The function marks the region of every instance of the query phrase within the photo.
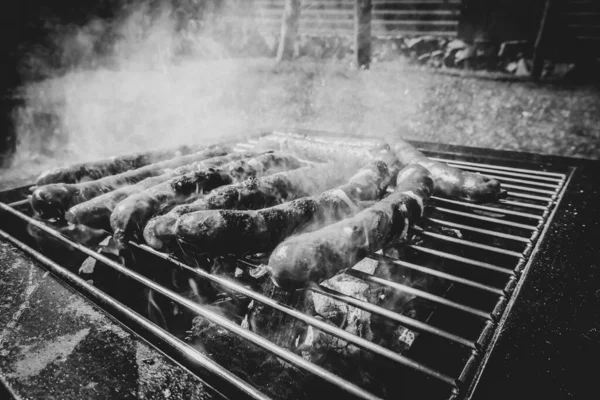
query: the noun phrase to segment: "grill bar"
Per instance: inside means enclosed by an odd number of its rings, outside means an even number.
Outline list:
[[[449,236],[421,230],[422,234],[427,236],[454,243],[481,249],[520,258],[523,257],[521,253],[487,245],[469,241],[462,239],[456,238]]]
[[[348,381],[341,378],[325,369],[314,364],[291,352],[280,347],[256,334],[245,329],[213,311],[190,300],[121,265],[102,255],[70,240],[54,230],[28,216],[10,208],[0,202],[0,208],[22,219],[66,244],[101,262],[120,273],[149,288],[218,325],[236,334],[240,337],[252,343],[278,357],[317,376],[357,397],[365,399],[377,399],[379,398]],[[444,375],[440,375],[441,380],[456,386],[455,380]]]
[[[433,222],[440,225],[443,225],[459,229],[463,229],[487,235],[494,236],[501,238],[513,240],[522,242],[526,243],[530,243],[530,239],[524,237],[493,231],[451,222],[433,218],[426,218],[426,220]]]
[[[542,216],[533,214],[520,212],[502,208],[498,208],[494,207],[486,206],[474,203],[464,202],[432,196],[434,197],[431,197],[437,201],[464,206],[470,208],[504,214],[517,216],[527,218],[542,220],[543,218]]]
[[[380,278],[376,276],[356,270],[352,269],[345,272],[349,275],[361,279],[365,281],[392,288],[399,291],[412,294],[442,305],[453,308],[484,319],[491,319],[489,313],[478,309],[448,300],[446,298],[436,295],[399,283]]]
[[[502,290],[467,279],[463,278],[440,271],[393,258],[377,254],[372,254],[370,258],[387,262],[390,262],[397,265],[408,268],[434,276],[436,276],[451,281],[499,295],[503,294]]]
[[[519,172],[528,173],[532,175],[548,176],[560,178],[562,182],[566,178],[566,174],[536,170],[518,168],[494,165],[494,169],[515,172]],[[474,166],[480,168],[488,168],[490,164],[484,164],[460,160],[456,160],[446,159],[435,157],[430,157],[430,159],[450,164],[458,164],[463,165]]]
[[[160,328],[129,308],[103,292],[97,288],[22,242],[0,229],[0,237],[23,251],[42,264],[55,275],[76,287],[83,289],[101,304],[108,306],[112,309],[117,311],[126,318],[174,349],[180,354],[236,388],[245,395],[253,399],[266,400],[270,398],[234,375],[203,354],[192,348],[174,336]]]
[[[498,224],[504,225],[530,230],[537,230],[537,226],[527,225],[510,221],[503,220],[496,218],[487,217],[479,215],[462,212],[442,207],[433,207],[434,209],[442,212],[461,216],[469,218],[481,220],[491,222]]]
[[[546,211],[548,210],[548,207],[540,205],[528,203],[525,203],[517,201],[504,199],[500,199],[497,203],[504,204],[519,207],[528,208]]]
[[[526,191],[536,193],[546,194],[555,195],[557,191],[558,190],[548,190],[533,188],[528,187],[509,184],[503,184],[503,188],[504,187],[517,190]]]
[[[430,325],[420,321],[386,309],[368,302],[354,298],[329,288],[311,283],[306,289],[324,295],[328,296],[334,299],[351,305],[377,315],[386,317],[391,319],[415,330],[421,332],[429,333],[460,344],[469,348],[474,348],[474,342]],[[252,263],[242,259],[236,260],[246,267],[254,269],[259,268]]]
[[[19,207],[30,203],[29,199],[25,199],[17,201],[7,204],[10,207]]]
[[[419,251],[435,255],[444,258],[483,268],[497,272],[509,275],[513,274],[514,272],[506,268],[483,262],[459,256],[449,253],[416,245],[406,245],[409,247]]]
[[[560,188],[560,183],[554,184],[539,182],[528,180],[507,177],[496,175],[485,173],[485,176],[492,178],[497,179],[503,182],[509,182],[520,183],[529,185],[538,186],[557,189]]]
[[[356,336],[336,327],[330,325],[270,298],[246,288],[233,281],[211,274],[201,269],[193,268],[183,263],[144,245],[139,245],[135,243],[131,243],[132,245],[141,248],[197,275],[241,294],[295,318],[333,336],[335,336],[357,346],[368,350],[401,364],[412,368],[450,384],[456,385],[453,379],[418,363],[410,359],[371,342],[360,337]]]
[[[474,342],[459,336],[431,326],[422,322],[402,315],[372,304],[341,293],[323,286],[313,285],[308,289],[314,292],[328,296],[336,300],[341,301],[374,314],[385,317],[418,331],[433,334],[454,342],[471,349],[475,349],[476,347]]]
[[[516,177],[535,179],[539,181],[554,182],[559,185],[551,185],[554,186],[560,186],[564,179],[556,178],[550,178],[527,174],[511,172],[504,171],[499,168],[495,166],[493,167],[497,169],[487,168],[474,167],[466,165],[459,165],[451,162],[447,164],[464,170],[478,171],[477,172],[485,173],[486,176],[503,179],[507,180],[509,176]],[[493,176],[488,174],[487,172],[498,173],[504,176]],[[528,182],[534,184],[539,184],[542,182],[537,182],[528,180],[524,182]]]
[[[525,193],[515,192],[508,191],[507,194],[509,196],[526,199],[542,201],[543,202],[548,203],[552,202],[553,198],[549,198],[545,197],[526,194]]]

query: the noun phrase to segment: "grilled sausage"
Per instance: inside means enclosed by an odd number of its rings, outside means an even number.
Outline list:
[[[256,145],[258,149],[265,148],[289,152],[303,158],[310,160],[324,162],[329,162],[334,161],[359,166],[361,166],[378,157],[382,157],[389,152],[389,147],[385,142],[377,140],[346,140],[308,135],[289,133],[266,136],[260,139]]]
[[[302,197],[320,193],[337,185],[347,178],[351,170],[339,168],[332,164],[306,166],[297,170],[282,172],[256,179],[251,179],[235,184],[216,189],[203,198],[192,203],[175,207],[169,212],[150,220],[144,230],[144,238],[149,245],[160,250],[164,245],[171,242],[175,236],[175,224],[180,216],[188,213],[205,210],[228,209],[257,209],[271,206]]]
[[[203,170],[212,167],[217,167],[237,160],[241,160],[257,155],[253,152],[245,152],[243,153],[232,153],[227,155],[210,158],[205,160],[182,166],[158,176],[145,179],[136,184],[122,187],[71,207],[65,214],[65,219],[69,222],[75,224],[81,224],[98,228],[109,228],[109,220],[112,212],[118,203],[130,196],[148,189],[167,181],[175,177],[195,171]]]
[[[397,172],[401,167],[411,164],[420,164],[426,168],[432,173],[435,183],[435,194],[446,197],[453,197],[469,201],[480,202],[494,201],[503,196],[504,194],[498,181],[481,175],[463,171],[445,164],[431,160],[407,142],[396,138],[390,138],[387,143],[382,140],[352,139],[339,139],[334,137],[316,136],[312,133],[307,135],[299,133],[281,133],[262,137],[256,146],[289,151],[307,159],[324,160],[333,160],[351,163],[363,164],[374,157],[381,156],[391,151],[399,161],[398,168],[392,172]]]
[[[220,169],[207,169],[195,171],[178,177],[128,197],[117,205],[110,217],[110,223],[117,241],[124,242],[141,232],[147,221],[161,210],[186,201],[196,198],[217,187],[243,180],[251,176],[262,175],[289,169],[295,169],[306,165],[291,155],[270,153],[261,155],[249,160],[237,161],[227,165]]]
[[[396,156],[403,165],[418,164],[428,169],[431,173],[435,182],[435,194],[441,196],[448,197],[452,197],[475,202],[486,202],[498,200],[503,194],[500,184],[497,180],[478,174],[463,171],[440,162],[431,160],[413,146],[405,141],[397,139],[393,139],[391,147]]]
[[[385,141],[381,139],[377,139],[362,137],[358,135],[345,134],[341,136],[325,132],[302,129],[284,130],[275,129],[271,135],[263,136],[263,140],[265,138],[269,139],[275,137],[284,138],[299,139],[299,140],[344,147],[354,147],[374,149],[386,148],[389,147]]]
[[[401,171],[397,180],[398,184],[393,193],[373,206],[362,211],[354,216],[316,231],[293,236],[279,245],[270,256],[268,267],[273,282],[278,286],[285,289],[293,289],[301,287],[309,282],[321,282],[354,265],[368,254],[379,250],[396,235],[405,236],[409,226],[422,215],[424,205],[434,191],[434,184],[430,171],[419,165],[411,165]]]
[[[353,214],[357,208],[356,201],[379,198],[384,192],[390,180],[387,164],[380,160],[369,163],[353,176],[347,184],[313,197],[306,197],[272,207],[255,211],[218,210],[202,211],[186,214],[179,218],[175,226],[177,238],[182,242],[207,253],[216,254],[243,254],[264,252],[270,250],[287,237],[296,232],[299,228],[314,229],[333,222]]]
[[[37,188],[32,195],[31,203],[34,210],[44,218],[62,217],[65,211],[75,205],[116,189],[123,186],[134,184],[147,178],[163,174],[169,169],[174,168],[213,157],[227,154],[231,150],[220,146],[213,146],[204,150],[188,155],[178,157],[119,174],[102,178],[98,180],[73,184],[66,184],[62,183],[46,185]]]
[[[150,164],[173,158],[179,156],[186,155],[202,149],[196,147],[184,146],[180,146],[175,148],[142,152],[126,155],[113,157],[93,162],[81,163],[58,167],[43,173],[36,179],[36,185],[39,186],[55,183],[77,183],[83,181],[87,181],[96,180],[107,176],[114,175],[130,170],[137,169]]]

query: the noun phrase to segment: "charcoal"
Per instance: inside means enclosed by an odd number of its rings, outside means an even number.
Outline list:
[[[257,388],[267,395],[275,399],[306,399],[310,398],[302,386],[306,381],[316,379],[288,364],[283,364],[274,356],[221,327],[203,318],[199,317],[194,320],[192,333],[195,338],[210,357],[223,367]]]
[[[393,364],[344,340],[334,337],[256,301],[245,301],[222,289],[218,300],[213,305],[218,306],[219,312],[245,328],[278,345],[380,396],[396,395],[401,388],[398,382],[398,377],[379,372],[383,368],[393,369]],[[203,318],[195,318],[192,333],[208,354],[225,367],[274,398],[300,399],[320,397],[328,387],[325,382],[306,372],[298,369]],[[380,345],[400,354],[407,352],[417,337],[416,333],[398,324],[342,302],[309,290],[285,291],[276,287],[271,280],[263,276],[254,280],[253,289],[280,303],[288,305],[327,324]],[[414,317],[417,310],[414,297],[385,289],[349,275],[338,275],[320,284],[327,288],[382,307]],[[398,269],[387,263],[370,260],[364,260],[353,268],[388,279],[397,279]],[[213,265],[211,272],[221,275],[252,280],[252,273],[238,265],[221,260]]]

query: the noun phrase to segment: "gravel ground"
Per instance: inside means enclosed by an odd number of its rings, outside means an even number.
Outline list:
[[[495,81],[443,75],[390,64],[378,64],[371,71],[356,72],[339,69],[334,73],[322,67],[306,64],[301,67],[288,65],[275,69],[278,73],[297,82],[298,86],[322,85],[322,90],[314,91],[305,90],[302,97],[291,97],[303,113],[296,122],[308,127],[330,126],[338,131],[395,132],[405,137],[434,142],[596,159],[600,158],[600,89],[592,87],[568,87],[557,85],[537,85],[532,83]]]
[[[375,64],[370,71],[356,71],[341,62],[320,63],[302,59],[277,65],[270,59],[252,59],[210,63],[188,62],[152,70],[126,67],[120,69],[78,72],[30,87],[28,92],[31,99],[20,125],[21,146],[11,169],[0,171],[0,187],[10,187],[51,166],[180,142],[218,139],[231,133],[268,126],[290,126],[373,135],[398,134],[407,139],[596,159],[600,158],[600,92],[598,88],[487,80],[444,75],[416,69],[397,62]],[[57,115],[52,129],[48,129],[48,115]]]

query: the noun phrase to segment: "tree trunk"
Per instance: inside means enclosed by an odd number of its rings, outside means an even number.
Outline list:
[[[295,50],[295,43],[299,28],[301,9],[301,0],[286,0],[285,5],[284,13],[282,21],[280,40],[277,55],[277,61],[279,62],[286,59],[292,59],[297,56],[297,52]]]
[[[372,0],[356,0],[355,17],[355,43],[356,65],[360,68],[367,69],[370,67],[371,59],[371,26],[372,4]]]

